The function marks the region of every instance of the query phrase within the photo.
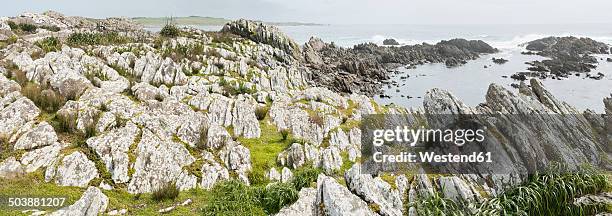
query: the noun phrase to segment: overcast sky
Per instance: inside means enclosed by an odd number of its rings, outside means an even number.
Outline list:
[[[196,15],[229,18],[245,18],[269,21],[293,21],[335,24],[491,24],[517,24],[612,23],[612,1],[608,0],[173,0],[57,0],[7,0],[0,9],[0,16],[14,16],[26,11],[40,12],[52,9],[68,15],[75,15],[93,17],[126,16],[130,17],[143,16],[156,16],[154,17]]]

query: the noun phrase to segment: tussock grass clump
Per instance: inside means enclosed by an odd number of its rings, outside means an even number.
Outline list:
[[[44,52],[56,52],[60,50],[61,50],[61,42],[55,37],[50,37],[46,38],[37,42],[36,41],[36,45],[40,47]]]
[[[289,137],[290,131],[289,129],[282,129],[281,131],[280,129],[281,138],[282,136],[282,141],[288,140],[286,139]]]
[[[260,106],[256,108],[255,113],[256,117],[258,120],[262,120],[266,118],[268,111],[269,113],[269,108],[266,106]]]
[[[292,186],[298,191],[305,187],[309,187],[311,183],[316,181],[318,177],[318,175],[322,172],[319,168],[315,168],[307,166],[303,168],[299,169],[294,172],[293,178],[291,181]]]
[[[247,186],[243,183],[237,180],[230,180],[216,184],[212,191],[211,200],[203,206],[202,211],[203,215],[266,215],[263,209],[259,205],[258,197],[261,195],[261,188]]]
[[[8,78],[11,79],[12,79],[17,82],[20,86],[24,86],[29,80],[27,77],[26,73],[23,71],[19,70],[17,66],[13,64],[8,67]]]
[[[262,207],[266,210],[267,213],[272,214],[276,213],[283,207],[294,202],[298,200],[298,192],[291,184],[287,183],[274,183],[265,188],[263,191],[261,202]]]
[[[198,141],[197,144],[197,148],[202,150],[206,148],[208,140],[208,134],[209,126],[207,125],[202,124],[200,127],[199,132],[200,136]]]
[[[106,32],[104,33],[73,33],[68,37],[67,42],[69,45],[74,46],[100,45],[123,44],[133,42],[133,39],[129,37],[121,35],[116,32]]]
[[[76,126],[77,116],[73,114],[58,112],[56,116],[56,119],[58,123],[58,125],[56,129],[59,132],[71,132],[76,130]]]
[[[28,82],[24,84],[21,90],[22,95],[23,95],[29,99],[41,109],[44,111],[52,113],[52,112],[56,112],[66,103],[66,99],[57,92],[51,89],[43,89],[40,85],[33,83]]]
[[[179,190],[175,182],[171,182],[165,184],[161,187],[152,192],[152,199],[156,201],[169,200],[174,200],[179,194]]]
[[[601,193],[609,184],[607,177],[602,173],[591,168],[584,168],[577,172],[564,171],[554,167],[554,169],[541,174],[530,175],[524,183],[480,204],[476,209],[475,215],[590,215],[594,215],[607,207],[600,205],[573,205],[574,199],[589,194],[594,194]],[[465,212],[469,212],[464,205],[442,197],[441,195],[437,193],[426,199],[418,200],[413,206],[415,206],[419,215],[465,215]]]
[[[543,174],[539,174],[531,175],[525,183],[502,194],[482,204],[478,213],[485,214],[495,213],[505,215],[594,215],[606,208],[605,206],[591,205],[573,205],[574,199],[589,194],[596,194],[601,192],[606,188],[609,183],[607,177],[603,174],[591,168],[585,168],[578,172],[556,171],[550,171]]]

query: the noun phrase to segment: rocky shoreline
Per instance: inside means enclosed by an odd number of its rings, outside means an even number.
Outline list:
[[[69,196],[70,204],[59,209],[12,210],[7,214],[92,215],[210,214],[299,215],[432,215],[431,211],[446,211],[447,206],[426,205],[430,199],[438,198],[455,202],[453,211],[478,213],[502,210],[501,206],[478,209],[474,206],[495,205],[490,201],[522,184],[529,184],[525,169],[550,166],[556,162],[583,163],[609,170],[611,153],[609,128],[612,112],[612,98],[603,99],[607,114],[596,114],[591,111],[579,112],[565,102],[558,100],[537,80],[521,84],[518,95],[496,84],[490,84],[485,103],[470,108],[443,89],[433,89],[426,94],[423,108],[411,109],[376,104],[370,96],[378,92],[394,67],[436,62],[454,66],[497,50],[484,42],[455,39],[434,44],[392,47],[363,44],[350,48],[342,48],[315,38],[301,47],[275,27],[248,20],[228,22],[220,32],[205,32],[197,29],[169,26],[160,33],[147,32],[127,19],[94,19],[64,16],[54,11],[41,14],[27,13],[17,17],[0,19],[0,62],[0,191],[4,194],[28,194],[34,191],[48,191]],[[495,135],[494,147],[503,150],[507,162],[514,165],[507,175],[491,175],[483,168],[481,173],[466,175],[428,175],[421,166],[404,174],[379,172],[373,175],[361,173],[361,123],[365,114],[389,114],[389,121],[423,120],[426,125],[441,123],[431,113],[492,115],[496,113],[523,114],[535,113],[575,116],[561,121],[551,121],[547,118],[519,119],[498,119],[489,132]],[[573,176],[581,190],[567,199],[586,197],[572,207],[600,211],[581,204],[584,200],[608,200],[609,195],[599,196],[607,184],[600,173]],[[584,182],[594,182],[595,186],[582,190]],[[541,131],[546,125],[556,130]],[[417,127],[416,122],[405,123]]]

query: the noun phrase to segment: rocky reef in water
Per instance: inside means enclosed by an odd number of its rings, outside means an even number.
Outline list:
[[[532,41],[527,43],[526,49],[538,55],[550,58],[546,60],[526,62],[531,66],[527,69],[536,73],[534,75],[545,77],[549,74],[555,77],[566,77],[575,73],[584,73],[589,72],[597,67],[598,59],[591,54],[609,54],[611,51],[607,44],[588,38],[581,38],[571,36],[567,37],[549,37]]]
[[[176,36],[149,32],[125,19],[94,19],[65,16],[55,12],[0,18],[1,33],[7,37],[0,44],[0,193],[24,195],[36,191],[47,191],[67,196],[70,201],[64,208],[48,210],[11,210],[7,214],[40,214],[45,211],[51,215],[144,215],[168,213],[183,214],[369,215],[427,215],[428,207],[417,204],[436,196],[463,204],[459,211],[479,211],[473,208],[529,180],[522,170],[532,167],[544,167],[558,160],[585,163],[609,169],[611,136],[606,126],[612,119],[612,98],[603,99],[607,113],[581,112],[554,97],[537,81],[522,85],[518,94],[493,83],[488,90],[486,102],[477,107],[468,107],[446,90],[434,89],[425,94],[424,108],[412,109],[377,104],[366,94],[374,92],[394,65],[430,62],[462,62],[496,50],[483,42],[455,39],[432,45],[389,47],[366,44],[344,49],[313,38],[302,48],[275,27],[241,19],[227,24],[221,32],[207,32],[190,28],[179,28]],[[530,119],[528,125],[520,124],[525,119],[502,119],[489,130],[500,135],[496,147],[504,147],[515,171],[505,175],[473,174],[467,175],[428,175],[418,167],[409,174],[391,174],[382,170],[374,175],[361,173],[361,123],[365,114],[399,114],[421,118],[428,124],[439,122],[428,113],[464,114],[529,113],[576,115],[567,122],[550,122],[545,118]],[[584,194],[575,193],[570,199],[589,194],[584,200],[606,200],[600,184]],[[177,196],[158,202],[155,194],[169,195],[172,190],[180,191]],[[563,130],[562,124],[577,126],[582,130]],[[555,130],[538,131],[546,126],[555,126]],[[526,141],[529,145],[507,145]]]

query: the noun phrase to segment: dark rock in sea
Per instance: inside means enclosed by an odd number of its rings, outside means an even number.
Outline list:
[[[497,64],[503,64],[507,62],[508,62],[508,60],[501,58],[492,58],[492,61]]]
[[[537,55],[538,53],[530,51],[524,51],[520,53],[523,55]]]
[[[612,58],[607,58],[606,61],[608,62],[612,62]]]
[[[603,79],[605,75],[603,73],[599,72],[595,75],[587,75],[587,77],[595,80],[599,80]]]
[[[500,76],[503,78],[508,78],[508,76],[504,75]]]
[[[511,78],[519,81],[523,81],[527,80],[527,77],[523,74],[515,74],[511,75]]]
[[[526,48],[531,51],[535,51],[539,55],[551,58],[546,60],[528,62],[532,67],[529,68],[530,71],[543,72],[550,72],[552,75],[565,77],[573,72],[590,72],[591,70],[596,68],[597,59],[590,54],[608,54],[610,48],[604,43],[598,42],[589,38],[565,37],[548,37],[545,38],[529,42]]]
[[[484,68],[488,68],[488,66],[486,65],[484,65]]]
[[[400,45],[395,39],[389,38],[391,39],[386,39],[383,41],[383,45]]]
[[[517,89],[519,88],[519,84],[513,83],[509,85],[512,86],[510,87]]]

